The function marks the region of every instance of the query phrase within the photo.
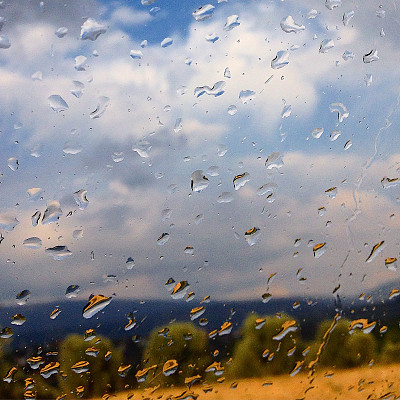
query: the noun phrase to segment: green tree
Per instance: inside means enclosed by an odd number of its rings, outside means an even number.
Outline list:
[[[196,327],[193,323],[173,323],[166,327],[154,329],[150,335],[144,353],[144,360],[143,369],[156,366],[152,369],[143,385],[146,386],[151,386],[159,384],[164,385],[183,385],[185,378],[197,375],[202,375],[211,361],[207,335],[205,331]],[[176,360],[178,367],[175,373],[165,377],[163,370],[163,365],[170,360]]]
[[[81,385],[85,387],[84,397],[102,396],[106,392],[110,392],[121,389],[123,385],[123,380],[118,374],[118,369],[122,362],[122,353],[120,349],[114,347],[112,343],[109,339],[102,337],[96,337],[102,341],[96,340],[96,344],[91,341],[84,341],[83,337],[75,334],[67,337],[60,346],[60,365],[62,373],[59,374],[59,382],[61,390],[65,393],[73,393],[76,398],[76,388]],[[76,373],[70,368],[79,361],[88,361],[89,363],[87,372]],[[99,351],[96,357],[88,355],[85,351],[91,347],[95,347]],[[107,361],[105,357],[108,351],[112,353],[111,358]]]
[[[240,378],[288,373],[292,370],[297,360],[301,356],[302,346],[300,340],[298,324],[286,315],[261,317],[253,314],[247,317],[242,328],[242,337],[236,344],[234,350],[232,363],[227,372],[231,378]],[[297,328],[294,330],[287,329],[288,333],[282,337],[280,334],[285,323]],[[260,326],[265,318],[265,324]]]

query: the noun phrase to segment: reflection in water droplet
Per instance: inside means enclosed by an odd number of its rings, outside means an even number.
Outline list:
[[[87,319],[92,317],[96,314],[102,310],[108,305],[109,305],[112,299],[112,297],[107,297],[100,294],[98,295],[92,295],[89,299],[88,303],[83,309],[83,314],[82,312],[83,317]]]
[[[243,104],[246,104],[254,98],[256,94],[256,92],[251,90],[242,90],[239,95],[239,98]]]
[[[16,367],[11,367],[8,371],[4,378],[3,379],[4,382],[9,383],[13,382],[14,378],[14,376],[18,370]]]
[[[87,69],[88,67],[87,63],[86,65],[87,57],[86,57],[82,55],[75,57],[75,64],[74,68],[78,71],[86,71],[86,67]]]
[[[389,295],[388,299],[389,297],[389,301],[390,300],[400,295],[400,291],[397,289],[393,289]]]
[[[75,80],[74,82],[73,80],[74,88],[69,91],[77,98],[80,98],[83,94],[85,87],[83,83]]]
[[[196,192],[200,192],[208,187],[209,183],[209,181],[202,170],[197,170],[192,173],[191,178],[191,190]]]
[[[92,119],[96,119],[101,117],[105,112],[110,103],[110,99],[108,97],[104,96],[100,96],[98,99],[96,108],[90,114],[90,118]]]
[[[337,187],[332,187],[330,188],[326,190],[325,189],[325,193],[329,198],[334,199],[337,195]]]
[[[195,20],[199,22],[208,19],[213,16],[213,14],[215,7],[210,4],[208,4],[200,7],[195,11],[192,14]]]
[[[355,54],[353,52],[349,51],[346,50],[342,55],[343,60],[347,61],[350,60],[354,59],[355,58]]]
[[[172,359],[167,361],[166,361],[163,366],[163,372],[164,376],[169,376],[173,374],[177,371],[178,367],[178,363],[176,360]]]
[[[381,183],[383,188],[386,189],[393,187],[394,187],[400,184],[400,182],[399,178],[392,178],[384,177],[383,179],[382,177]]]
[[[333,10],[333,9],[341,6],[342,4],[342,0],[327,0],[325,1],[325,5],[329,10]]]
[[[225,203],[229,203],[233,201],[233,195],[229,192],[223,192],[218,196],[217,201],[217,203],[221,204]]]
[[[89,203],[89,202],[86,196],[87,192],[87,190],[81,189],[73,194],[73,196],[80,210],[82,210],[86,209]]]
[[[216,97],[220,96],[224,93],[224,89],[226,85],[225,81],[217,81],[212,87],[206,86],[196,87],[194,90],[194,94],[197,98],[204,94],[210,95]]]
[[[62,38],[68,33],[68,29],[65,27],[60,27],[54,32],[55,34],[58,38]]]
[[[13,329],[10,327],[4,327],[0,332],[0,338],[3,339],[7,339],[13,336]]]
[[[88,371],[89,371],[89,362],[85,360],[86,361],[80,361],[72,365],[71,368],[72,371],[78,374],[84,373]]]
[[[370,63],[379,60],[378,53],[376,49],[373,49],[368,53],[363,56],[363,62],[366,63]]]
[[[305,29],[305,26],[296,24],[292,16],[291,17],[290,15],[285,18],[281,20],[280,25],[283,31],[287,33],[295,32],[296,33],[301,31]]]
[[[386,266],[388,270],[395,272],[397,271],[397,258],[386,258],[385,261],[385,266]]]
[[[21,326],[19,325],[23,325],[26,321],[26,317],[21,314],[18,313],[18,314],[13,315],[11,319],[11,324]]]
[[[288,320],[283,323],[280,331],[277,335],[273,336],[272,340],[281,341],[288,333],[296,331],[298,328],[297,324],[295,320]]]
[[[193,321],[203,315],[206,310],[205,306],[199,306],[201,307],[196,307],[191,310],[190,313],[190,317],[191,321]]]
[[[169,239],[169,234],[167,233],[162,233],[162,234],[157,240],[157,244],[161,246],[165,244]]]
[[[5,35],[0,35],[0,49],[6,49],[10,48],[11,44],[11,43],[8,37],[4,36]]]
[[[35,201],[39,200],[43,193],[43,189],[39,188],[31,188],[27,190],[27,191],[29,198],[30,201]]]
[[[376,321],[370,322],[369,324],[367,319],[359,319],[351,321],[349,328],[349,333],[350,335],[354,333],[355,331],[359,329],[363,331],[363,333],[368,334],[374,329],[376,325]]]
[[[259,228],[255,227],[253,227],[245,232],[245,238],[250,247],[256,244],[259,240],[261,235],[261,231]]]
[[[133,59],[141,59],[143,56],[143,54],[141,50],[136,50],[132,49],[130,52],[130,57]]]
[[[98,22],[94,19],[92,18],[88,18],[83,24],[81,27],[80,38],[82,40],[87,40],[87,39],[92,41],[96,40],[99,36],[100,34],[104,34],[107,30],[107,26],[102,24]]]
[[[301,369],[303,367],[304,361],[304,360],[300,361],[297,361],[295,365],[290,373],[291,378],[292,377],[296,375]]]
[[[321,207],[319,208],[318,209],[318,215],[321,216],[325,215],[327,211],[325,207]]]
[[[345,143],[344,148],[344,150],[348,150],[352,145],[352,144],[351,140],[349,140]]]
[[[17,170],[19,166],[19,162],[17,158],[13,157],[12,157],[8,159],[8,166],[12,171],[16,171]]]
[[[29,300],[31,292],[28,290],[24,290],[19,293],[18,293],[16,297],[17,303],[19,305],[23,305]]]
[[[38,249],[41,247],[42,243],[41,239],[37,237],[31,237],[24,240],[23,244],[26,248],[33,249]]]
[[[321,257],[326,251],[326,242],[321,243],[317,244],[313,247],[313,249],[314,257],[317,259]]]
[[[342,22],[343,20],[343,25],[346,26],[349,24],[353,17],[354,17],[355,13],[352,9],[351,11],[345,12],[343,15]]]
[[[333,48],[335,45],[334,46],[334,41],[331,39],[325,39],[321,42],[319,50],[320,53],[327,53],[329,49]]]
[[[228,321],[223,323],[219,331],[218,330],[218,335],[221,336],[230,334],[232,330],[233,326],[232,322],[228,322]]]
[[[83,148],[82,147],[78,142],[70,140],[70,141],[65,142],[64,146],[63,147],[63,151],[66,155],[67,154],[75,155],[81,152]]]
[[[233,185],[235,190],[239,190],[241,187],[245,186],[246,183],[250,181],[250,174],[246,172],[245,173],[238,175],[235,176],[233,180]]]
[[[271,152],[273,153],[269,154],[265,162],[265,166],[267,169],[268,170],[277,169],[277,170],[283,166],[284,165],[283,158],[283,154],[279,152]]]
[[[57,222],[60,216],[63,214],[60,205],[61,204],[57,201],[51,201],[47,203],[47,207],[45,211],[44,212],[42,220],[42,225],[48,225],[48,224]]]
[[[190,285],[189,284],[187,281],[181,281],[175,285],[171,293],[171,297],[174,299],[180,299],[186,296],[187,290],[188,290]]]
[[[53,375],[54,374],[58,374],[59,372],[60,364],[57,362],[51,362],[46,365],[40,370],[40,374],[46,379]]]
[[[290,53],[287,51],[278,51],[275,57],[271,62],[271,67],[274,69],[279,69],[285,67],[289,62],[289,57]]]
[[[15,217],[11,215],[4,213],[2,214],[0,214],[0,228],[5,230],[8,231],[12,231],[19,223],[18,219]]]
[[[238,110],[236,106],[234,105],[230,105],[227,110],[228,114],[232,116],[236,114]]]
[[[219,39],[219,37],[216,33],[213,33],[206,35],[205,39],[209,42],[214,43]]]
[[[61,112],[66,110],[69,108],[68,105],[63,98],[59,95],[52,95],[48,97],[48,103],[51,108],[56,112]]]
[[[339,130],[333,130],[330,135],[330,141],[334,141],[338,139],[338,138],[341,134],[341,131]]]
[[[366,263],[369,263],[373,261],[379,253],[383,250],[385,246],[384,247],[385,242],[383,241],[380,242],[374,245],[369,255],[366,260]]]
[[[229,31],[236,27],[240,25],[239,21],[238,23],[239,16],[237,15],[232,15],[228,17],[227,18],[226,22],[223,28],[225,31]]]
[[[55,308],[51,313],[50,315],[50,319],[54,320],[55,319],[56,319],[61,312],[61,309],[59,308]]]
[[[329,106],[331,112],[337,112],[338,114],[338,120],[341,124],[345,118],[348,118],[349,114],[349,113],[346,107],[341,103],[337,102],[338,103],[334,103],[330,104],[330,108]]]

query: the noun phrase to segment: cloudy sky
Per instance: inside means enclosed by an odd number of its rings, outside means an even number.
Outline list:
[[[58,1],[46,2],[17,0],[0,8],[2,20],[0,47],[1,180],[0,213],[2,275],[0,301],[8,302],[24,289],[30,290],[32,301],[61,299],[70,284],[81,286],[80,299],[94,293],[135,299],[170,298],[163,285],[170,278],[187,281],[199,300],[208,295],[215,299],[262,299],[263,294],[304,297],[329,294],[340,285],[340,295],[359,294],[389,281],[396,288],[398,273],[385,267],[385,259],[399,257],[399,187],[393,179],[399,178],[400,154],[398,131],[400,120],[399,105],[400,13],[395,2],[334,0],[280,1],[215,1],[208,4],[191,1]],[[199,192],[191,190],[191,174],[206,176],[208,186]],[[384,241],[372,262],[365,262],[375,244]],[[196,20],[192,13],[202,5],[208,18]],[[321,257],[313,257],[313,246],[326,242]],[[66,246],[67,254],[58,261],[54,246]],[[233,177],[247,173],[239,182],[246,183],[235,191]],[[272,67],[275,57],[283,57],[281,68]],[[165,244],[156,241],[164,232],[170,236]],[[42,220],[46,208],[57,216]],[[32,215],[41,212],[37,226],[32,225]],[[244,232],[256,227],[255,237],[246,237]],[[126,267],[129,256],[136,262],[132,270]],[[268,275],[276,273],[275,279],[267,285]],[[276,163],[267,163],[278,154]]]

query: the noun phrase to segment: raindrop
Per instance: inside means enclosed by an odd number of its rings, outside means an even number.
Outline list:
[[[89,371],[89,362],[87,361],[79,361],[71,366],[71,370],[76,373],[79,374],[81,374]]]
[[[326,190],[325,189],[325,193],[329,198],[334,199],[337,195],[337,187],[332,187],[330,188]]]
[[[83,317],[87,319],[92,317],[96,314],[102,310],[108,305],[109,305],[112,299],[112,297],[107,297],[100,294],[98,295],[91,295],[89,298],[88,304],[84,307],[82,313]]]
[[[301,368],[303,367],[304,361],[304,360],[300,361],[297,361],[295,365],[290,373],[291,378],[292,377],[295,376],[299,371],[300,373]]]
[[[261,235],[261,231],[259,228],[255,227],[253,227],[245,232],[245,238],[250,247],[256,244],[259,240]]]
[[[148,41],[147,40],[143,40],[140,45],[143,49],[144,48],[148,46]]]
[[[224,77],[229,79],[230,77],[231,79],[231,72],[229,68],[230,67],[226,67],[224,71]]]
[[[353,52],[349,51],[346,50],[343,54],[342,57],[345,61],[354,59],[355,56]]]
[[[55,31],[55,35],[59,38],[63,38],[68,32],[68,29],[65,27],[60,27]]]
[[[209,181],[202,170],[197,170],[192,173],[191,178],[191,190],[196,192],[200,192],[208,187],[209,183]]]
[[[7,339],[13,336],[13,329],[10,327],[4,327],[0,332],[0,338],[3,339]]]
[[[322,128],[317,128],[313,129],[312,133],[312,137],[316,139],[319,139],[322,135],[324,131],[324,129]]]
[[[223,144],[219,144],[217,150],[217,154],[219,157],[223,157],[227,152],[228,151],[228,147],[227,146]]]
[[[100,34],[104,34],[107,30],[107,26],[102,24],[98,22],[92,18],[88,18],[83,24],[81,27],[80,38],[82,40],[86,40],[88,39],[92,41],[96,40],[99,36]]]
[[[272,297],[272,294],[266,292],[266,294],[265,292],[262,296],[262,302],[265,304],[269,302]]]
[[[385,242],[383,241],[380,242],[374,245],[369,255],[366,260],[366,263],[369,263],[373,261],[379,253],[383,250],[385,246],[384,247]]]
[[[219,176],[219,167],[217,166],[210,166],[207,170],[207,172],[206,170],[207,175],[212,176],[212,177]]]
[[[86,69],[88,66],[86,63],[87,59],[88,58],[82,55],[81,55],[76,57],[75,58],[75,64],[74,68],[78,71],[86,71]]]
[[[355,13],[352,9],[351,11],[345,12],[342,19],[344,27],[345,26],[347,26],[353,18],[355,14]]]
[[[67,287],[65,294],[65,296],[69,299],[77,297],[78,294],[80,290],[80,288],[79,286],[74,284]]]
[[[186,246],[184,250],[185,255],[186,254],[193,255],[194,253],[194,248],[191,246]]]
[[[314,257],[317,259],[321,257],[326,251],[326,242],[321,243],[317,244],[313,247],[313,249]]]
[[[169,234],[167,233],[163,233],[157,240],[157,244],[161,246],[165,244],[169,239]]]
[[[39,220],[41,216],[41,215],[40,211],[36,211],[32,216],[31,218],[32,226],[35,227],[38,225]]]
[[[81,145],[78,142],[74,141],[66,141],[63,147],[63,151],[65,154],[69,154],[74,155],[79,154],[83,149]]]
[[[290,53],[287,51],[278,51],[275,57],[271,62],[271,67],[274,69],[279,69],[285,67],[289,62],[289,57]]]
[[[281,118],[287,118],[291,115],[292,111],[292,107],[291,105],[287,105],[285,100],[283,100],[284,105],[281,114]]]
[[[341,131],[339,130],[333,130],[330,135],[330,141],[334,141],[338,139],[338,138],[341,134]]]
[[[61,112],[66,110],[69,108],[68,105],[63,98],[59,95],[52,95],[48,97],[48,103],[51,108],[56,112]]]
[[[228,17],[225,24],[223,28],[225,31],[229,31],[236,27],[240,25],[239,21],[238,23],[239,16],[237,15],[232,15]]]
[[[26,321],[26,317],[21,314],[18,313],[18,314],[13,315],[11,319],[11,324],[19,326],[24,324]]]
[[[134,265],[135,267],[135,262],[133,258],[132,257],[128,257],[125,263],[126,268],[129,270],[133,269]]]
[[[174,299],[180,299],[186,296],[186,293],[189,288],[190,284],[186,281],[181,281],[175,285],[171,293],[171,297]]]
[[[59,308],[55,308],[51,313],[50,315],[50,319],[54,320],[55,319],[56,319],[61,312],[61,309]]]
[[[271,152],[273,153],[269,154],[265,162],[265,167],[266,165],[267,170],[277,169],[277,170],[281,168],[284,164],[283,159],[283,154],[279,152]]]
[[[386,266],[388,270],[395,272],[397,271],[397,258],[386,258],[385,261],[385,266]]]
[[[148,158],[149,157],[149,153],[152,147],[149,142],[143,139],[140,139],[134,146],[133,144],[132,150],[138,153],[140,157],[144,158]]]
[[[40,157],[41,153],[41,145],[39,144],[35,145],[34,145],[30,152],[30,154],[31,156],[36,158]]]
[[[141,59],[143,56],[143,54],[141,50],[133,50],[133,48],[130,52],[130,57],[133,59]]]
[[[45,251],[46,254],[53,257],[54,260],[60,261],[72,255],[72,252],[65,246],[53,246],[55,247],[47,248]]]
[[[374,329],[376,325],[376,321],[370,322],[369,324],[367,319],[359,319],[351,321],[349,328],[349,333],[350,335],[354,333],[355,331],[359,329],[363,331],[363,333],[368,334]]]
[[[34,81],[42,81],[43,78],[42,73],[41,71],[37,71],[31,75],[31,79]]]
[[[213,14],[215,7],[210,4],[205,5],[200,7],[195,11],[192,14],[195,20],[199,22],[202,21],[206,20],[213,16]]]
[[[174,128],[173,128],[175,133],[176,133],[180,132],[183,128],[183,119],[181,118],[177,118],[175,122]]]
[[[333,112],[337,112],[338,114],[338,120],[341,124],[345,118],[348,118],[349,114],[349,113],[346,107],[341,103],[334,103],[330,104],[330,111]]]
[[[393,289],[389,295],[388,299],[390,300],[400,295],[400,291],[397,289]]]
[[[54,374],[58,374],[59,372],[60,364],[57,362],[50,362],[40,370],[40,374],[46,379],[48,378]]]
[[[204,306],[194,307],[190,312],[190,317],[191,321],[193,321],[203,315],[206,310],[206,307]]]
[[[80,210],[85,210],[87,207],[89,203],[89,202],[86,196],[87,194],[87,190],[81,189],[73,194],[73,196]]]
[[[19,162],[17,158],[13,157],[12,157],[8,159],[8,166],[12,171],[16,171],[17,170],[19,166]]]
[[[209,42],[214,43],[219,39],[219,36],[215,33],[211,33],[207,35],[206,34],[205,40]]]
[[[90,118],[92,119],[96,119],[101,117],[105,112],[110,103],[110,99],[108,97],[104,96],[100,96],[98,99],[97,105],[95,110],[93,110],[90,114]]]
[[[3,214],[0,214],[0,228],[5,230],[6,231],[12,231],[19,223],[18,219],[15,217],[11,215],[5,213],[1,213]]]
[[[344,150],[348,150],[352,145],[352,144],[351,140],[349,140],[345,143],[344,148]]]
[[[366,74],[364,78],[364,81],[367,87],[368,87],[372,84],[372,80],[373,80],[372,74]]]
[[[318,209],[318,215],[321,216],[325,215],[327,211],[325,207],[321,207],[319,208]]]
[[[48,225],[48,224],[57,222],[61,215],[63,214],[61,209],[60,204],[58,201],[54,200],[47,203],[47,207],[45,211],[44,212],[42,220],[42,225]]]
[[[308,11],[306,16],[308,20],[309,19],[315,19],[317,17],[318,13],[318,11],[314,9],[312,9]]]
[[[240,99],[243,104],[246,104],[254,98],[256,94],[256,92],[252,90],[241,90],[239,96],[239,101]]]
[[[219,336],[228,335],[231,333],[233,326],[232,322],[224,322],[221,327],[218,333]]]
[[[217,203],[221,204],[224,203],[229,203],[233,201],[233,195],[229,192],[224,192],[220,194],[217,199]]]
[[[197,98],[204,94],[211,95],[215,97],[217,97],[223,94],[226,84],[224,81],[220,81],[215,83],[212,87],[206,86],[196,87],[194,91],[194,94]]]
[[[176,360],[172,359],[167,361],[166,361],[163,366],[163,372],[164,376],[169,376],[173,374],[177,371],[178,367],[178,363]]]
[[[79,81],[73,81],[74,87],[74,88],[69,91],[77,98],[79,98],[83,95],[84,89],[85,87],[83,83]]]
[[[305,26],[296,24],[292,16],[291,17],[290,15],[285,18],[281,20],[280,25],[283,31],[287,33],[295,32],[296,33],[301,31],[305,29]]]
[[[233,185],[235,190],[238,190],[246,185],[246,183],[250,181],[250,174],[246,172],[242,174],[240,174],[235,176],[233,180]]]
[[[13,382],[14,378],[14,376],[18,370],[16,367],[11,367],[8,371],[4,378],[3,379],[4,382],[9,383]]]
[[[298,328],[297,324],[295,320],[289,320],[285,322],[282,325],[280,332],[272,338],[273,340],[280,341],[285,337],[288,333],[296,331]]]
[[[40,238],[36,237],[32,237],[28,238],[23,241],[23,245],[27,248],[32,249],[37,249],[41,248],[42,244],[42,242]]]
[[[333,48],[334,46],[334,41],[331,39],[325,39],[320,43],[319,53],[327,53],[329,49]]]
[[[325,5],[329,10],[333,10],[333,9],[341,6],[342,4],[342,0],[327,0],[325,1]]]
[[[366,63],[370,63],[379,60],[378,53],[376,49],[373,49],[368,53],[363,56],[363,62]]]
[[[236,114],[238,110],[236,106],[234,105],[230,105],[227,110],[228,114],[232,116]]]
[[[169,37],[167,37],[163,39],[160,45],[161,45],[162,48],[165,48],[171,46],[173,43],[173,39]]]
[[[166,221],[166,220],[170,219],[170,218],[172,214],[172,210],[168,208],[163,210],[162,209],[161,216],[162,221]]]

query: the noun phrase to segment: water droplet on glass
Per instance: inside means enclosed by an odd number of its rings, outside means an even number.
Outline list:
[[[149,153],[152,147],[150,143],[147,141],[143,139],[141,140],[139,140],[134,146],[133,144],[132,150],[138,153],[140,157],[144,158],[148,158],[149,157]]]
[[[12,171],[16,171],[17,170],[19,166],[19,162],[17,158],[13,157],[12,157],[8,159],[8,166]]]
[[[143,56],[143,54],[141,50],[136,50],[132,49],[130,52],[130,57],[133,59],[141,59]]]
[[[11,43],[8,37],[4,36],[5,35],[0,35],[0,49],[6,49],[10,48],[11,44]]]
[[[40,374],[46,379],[55,374],[58,374],[59,372],[60,364],[57,362],[51,362],[46,365],[40,370]]]
[[[297,361],[295,365],[291,371],[290,374],[291,377],[295,376],[299,371],[300,373],[301,368],[303,367],[304,361],[304,360],[300,361]]]
[[[316,139],[319,139],[322,135],[324,131],[324,129],[322,128],[317,128],[313,129],[312,133],[312,137]]]
[[[23,245],[27,248],[32,249],[37,249],[41,248],[42,244],[42,242],[40,238],[36,237],[32,237],[28,238],[23,241]]]
[[[221,204],[224,203],[229,203],[233,201],[233,195],[229,192],[224,192],[220,194],[217,199],[217,203]]]
[[[61,312],[61,309],[60,308],[56,308],[51,312],[50,317],[50,319],[54,320],[55,319],[58,317]]]
[[[174,299],[180,299],[186,296],[186,293],[189,288],[190,284],[186,281],[181,281],[175,285],[171,293],[171,297]]]
[[[79,361],[71,366],[71,370],[76,373],[79,374],[81,374],[89,371],[89,362],[87,361]]]
[[[317,244],[313,247],[313,249],[314,257],[317,259],[321,257],[326,251],[326,242],[321,243]]]
[[[194,254],[194,250],[193,246],[186,246],[184,250],[184,253],[187,254],[192,255]]]
[[[306,16],[308,20],[309,19],[315,19],[317,17],[318,13],[318,11],[314,9],[312,9],[308,11]]]
[[[334,199],[337,195],[337,187],[332,187],[330,188],[326,190],[325,189],[325,193],[329,198]]]
[[[163,366],[163,372],[164,376],[169,376],[173,374],[177,371],[178,367],[178,363],[176,360],[172,359],[167,361],[166,361]]]
[[[69,154],[74,155],[79,154],[83,149],[81,145],[78,142],[69,140],[71,141],[66,141],[63,147],[63,151],[65,154]]]
[[[219,176],[219,167],[217,166],[210,166],[207,170],[207,172],[206,170],[207,175],[215,177],[215,176]]]
[[[52,95],[48,97],[48,103],[51,108],[56,112],[61,112],[66,110],[69,108],[68,105],[63,98],[59,95]]]
[[[213,14],[215,7],[210,4],[205,5],[200,7],[195,11],[192,14],[195,20],[199,22],[202,21],[206,20],[213,16]]]
[[[191,190],[196,192],[200,192],[208,187],[209,183],[209,181],[202,170],[197,170],[192,173],[191,178]]]
[[[374,329],[376,325],[376,321],[370,322],[369,324],[367,319],[359,319],[351,321],[349,328],[349,335],[353,334],[356,330],[362,330],[363,333],[368,334]]]
[[[44,212],[42,220],[42,225],[48,225],[48,224],[57,222],[60,216],[63,214],[61,209],[60,204],[58,201],[54,200],[47,203],[47,207],[45,211]]]
[[[13,329],[10,327],[6,327],[2,329],[1,328],[0,334],[0,338],[3,339],[7,339],[13,336]]]
[[[42,73],[41,71],[37,71],[31,75],[31,79],[34,81],[42,81],[43,78]]]
[[[55,34],[58,38],[62,38],[68,33],[68,29],[65,27],[60,27],[54,32]]]
[[[287,33],[295,32],[296,33],[301,31],[305,29],[305,26],[296,24],[292,16],[291,17],[290,15],[285,18],[281,20],[280,25],[283,31]]]
[[[46,254],[53,257],[54,260],[60,261],[72,255],[72,252],[65,246],[53,246],[55,247],[47,248],[45,251]]]
[[[11,367],[8,371],[4,378],[3,379],[4,382],[9,383],[13,382],[14,380],[14,376],[18,370],[16,367]]]
[[[269,154],[265,162],[265,167],[269,170],[277,169],[278,170],[284,165],[283,158],[283,154],[279,152],[271,152],[273,153]]]
[[[74,193],[73,196],[80,210],[85,210],[87,207],[89,203],[89,202],[86,196],[87,194],[87,190],[82,189]]]
[[[368,53],[363,56],[363,62],[366,63],[370,63],[379,60],[378,53],[376,49],[373,49]]]
[[[345,143],[344,148],[344,150],[348,150],[352,145],[352,144],[351,140],[349,140]]]
[[[134,328],[135,327],[137,323],[136,324],[136,319],[137,318],[133,317],[129,319],[127,324],[126,325],[125,324],[124,331],[128,331]]]
[[[112,299],[112,297],[107,297],[100,294],[98,295],[91,295],[89,298],[88,303],[83,309],[82,313],[83,317],[87,319],[92,317],[96,314],[101,311],[107,306],[109,305]]]
[[[245,238],[250,247],[256,244],[259,240],[261,235],[261,231],[259,228],[255,227],[253,227],[245,232]]]
[[[397,271],[397,258],[386,258],[385,261],[385,266],[386,266],[388,270],[395,272]]]
[[[228,321],[223,323],[218,333],[219,336],[228,335],[231,333],[233,326],[232,322],[228,322]]]
[[[228,147],[227,146],[223,144],[219,144],[217,150],[217,154],[219,157],[223,157],[227,152],[228,151]]]
[[[26,321],[26,317],[21,314],[18,313],[18,314],[13,315],[11,319],[11,324],[19,326],[24,324]]]
[[[236,106],[234,105],[230,105],[227,110],[228,114],[232,116],[236,114],[238,110]]]
[[[89,40],[93,41],[97,39],[100,35],[105,33],[107,29],[107,26],[98,22],[94,19],[92,18],[88,18],[83,24],[81,27],[80,38],[82,40]]]
[[[39,368],[45,362],[42,357],[38,356],[34,356],[36,357],[31,357],[27,359],[27,363],[29,364],[31,368],[35,370]],[[38,354],[40,354],[39,352]]]
[[[230,77],[231,79],[231,72],[229,68],[230,67],[226,67],[224,71],[224,77],[229,79]]]
[[[101,117],[105,112],[110,103],[110,99],[108,97],[104,96],[100,96],[98,99],[97,105],[95,109],[90,114],[90,118],[92,119],[96,119]]]
[[[369,263],[373,261],[380,252],[384,249],[385,245],[384,246],[385,242],[383,241],[380,242],[374,245],[369,255],[366,260],[366,263]]]
[[[35,145],[34,145],[30,152],[30,155],[36,158],[40,157],[41,153],[41,145],[39,144]]]
[[[194,220],[195,224],[198,225],[204,220],[204,215],[202,214],[200,214],[196,216]]]
[[[274,69],[279,69],[285,67],[289,62],[289,57],[290,53],[287,51],[278,51],[275,57],[271,62],[271,67]]]
[[[336,8],[341,6],[342,4],[342,0],[326,0],[325,2],[325,6],[330,10],[332,10]]]
[[[355,55],[353,52],[349,51],[346,50],[342,55],[342,58],[346,61],[354,59]]]
[[[325,207],[321,207],[319,208],[318,209],[318,215],[321,216],[325,215],[327,211]]]
[[[269,302],[272,297],[272,294],[271,294],[267,292],[263,294],[262,297],[262,302],[265,304]]]
[[[69,299],[77,297],[78,294],[80,290],[80,287],[77,285],[71,285],[67,287],[65,294],[65,296]]]
[[[215,33],[210,33],[205,36],[206,41],[213,43],[215,43],[219,38],[219,36]]]
[[[239,98],[243,104],[246,104],[254,98],[256,94],[256,92],[251,90],[242,90],[241,92],[240,90]]]
[[[79,98],[83,95],[84,89],[85,87],[83,83],[79,81],[73,81],[74,88],[69,91],[77,98]]]
[[[233,180],[233,185],[235,190],[239,190],[241,187],[245,186],[246,183],[250,181],[250,174],[246,172],[242,174],[240,174],[235,176]]]
[[[88,67],[87,63],[86,65],[87,57],[86,57],[82,55],[75,57],[74,62],[75,60],[75,63],[74,68],[78,71],[86,71],[86,67],[87,69]]]
[[[329,49],[333,48],[334,46],[334,41],[331,39],[325,39],[320,43],[319,53],[327,53]]]
[[[228,17],[225,24],[223,28],[225,31],[229,31],[236,27],[240,25],[239,21],[238,23],[239,16],[237,15],[232,15]]]
[[[385,18],[386,15],[386,11],[382,9],[378,9],[375,14],[377,14],[375,15],[379,18]]]
[[[173,43],[173,39],[169,37],[167,37],[163,39],[160,45],[161,45],[162,48],[165,48],[171,46]]]
[[[224,93],[224,89],[226,85],[225,81],[217,81],[212,87],[206,86],[196,87],[194,90],[194,94],[197,98],[204,94],[210,95],[216,97],[220,96]]]
[[[345,12],[342,19],[344,27],[345,26],[347,26],[353,18],[355,14],[355,13],[352,9],[351,11]]]
[[[19,223],[18,219],[10,214],[3,213],[1,214],[0,215],[0,228],[3,229],[7,231],[12,231]]]
[[[333,130],[330,135],[330,141],[334,141],[338,139],[338,138],[341,134],[341,131],[339,130]]]
[[[203,315],[206,310],[206,307],[204,306],[199,306],[201,307],[196,307],[191,310],[190,313],[190,319],[193,321]]]
[[[330,111],[333,112],[337,112],[338,114],[338,120],[341,124],[345,118],[348,118],[349,114],[349,113],[346,107],[341,103],[334,103],[330,104]]]
[[[400,295],[400,291],[397,289],[393,289],[389,295],[388,299],[390,300]]]
[[[161,246],[164,245],[168,241],[170,237],[168,233],[163,233],[157,240],[157,244]]]
[[[372,84],[372,80],[373,80],[372,74],[366,74],[364,78],[364,81],[367,87],[368,87]]]

